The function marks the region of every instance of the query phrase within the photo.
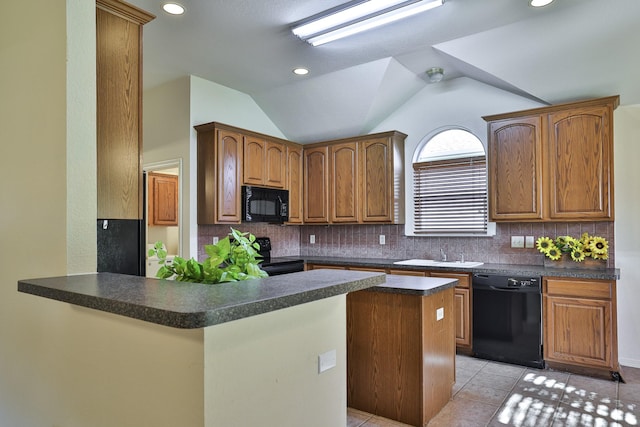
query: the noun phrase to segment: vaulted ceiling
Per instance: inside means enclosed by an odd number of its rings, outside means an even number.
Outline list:
[[[443,6],[396,23],[315,48],[291,35],[290,28],[292,23],[341,4],[346,0],[179,0],[187,12],[181,16],[168,16],[161,9],[163,2],[158,0],[129,0],[133,4],[158,16],[144,27],[144,84],[149,88],[186,75],[194,75],[249,94],[288,138],[301,143],[366,133],[412,96],[429,84],[424,70],[436,66],[445,68],[445,80],[464,76],[548,104],[619,94],[623,105],[640,104],[640,80],[637,76],[640,69],[640,0],[556,0],[551,5],[536,9],[529,6],[527,0],[447,0]],[[292,70],[300,65],[311,70],[307,76],[293,75]]]

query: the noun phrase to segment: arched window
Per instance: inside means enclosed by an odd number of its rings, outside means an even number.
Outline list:
[[[414,221],[416,234],[474,234],[485,235],[487,231],[487,177],[486,156],[482,142],[468,130],[456,128],[442,131],[429,138],[423,145],[419,146],[413,165],[414,173]]]

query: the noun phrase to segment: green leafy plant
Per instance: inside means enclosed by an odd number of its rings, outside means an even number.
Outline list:
[[[258,252],[259,246],[254,235],[247,232],[241,232],[231,228],[231,233],[215,244],[203,246],[208,257],[201,263],[193,258],[187,260],[180,257],[174,257],[172,262],[166,260],[167,253],[162,242],[156,242],[153,248],[148,251],[149,256],[157,256],[162,266],[155,277],[185,282],[194,282],[212,284],[245,280],[268,277],[267,273],[260,268],[259,264],[261,256]]]

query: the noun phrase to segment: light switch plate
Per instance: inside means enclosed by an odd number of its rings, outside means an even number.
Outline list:
[[[315,235],[311,234],[313,235],[310,235],[310,244],[315,244]]]
[[[380,236],[379,234],[379,244],[381,245],[385,245],[386,241],[386,236],[381,234]]]
[[[524,236],[511,236],[511,247],[514,248],[524,248]]]
[[[525,239],[525,247],[528,248],[534,248],[534,236],[526,236]]]
[[[318,358],[318,373],[322,373],[336,366],[337,358],[336,350],[334,349],[319,355]]]

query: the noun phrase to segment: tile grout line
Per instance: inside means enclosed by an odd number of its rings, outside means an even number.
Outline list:
[[[489,420],[485,425],[485,427],[487,427],[495,417],[508,399],[512,394],[516,386],[520,381],[526,372],[526,368],[519,376],[516,381],[500,404],[499,404],[497,409],[494,412],[489,419]]]

